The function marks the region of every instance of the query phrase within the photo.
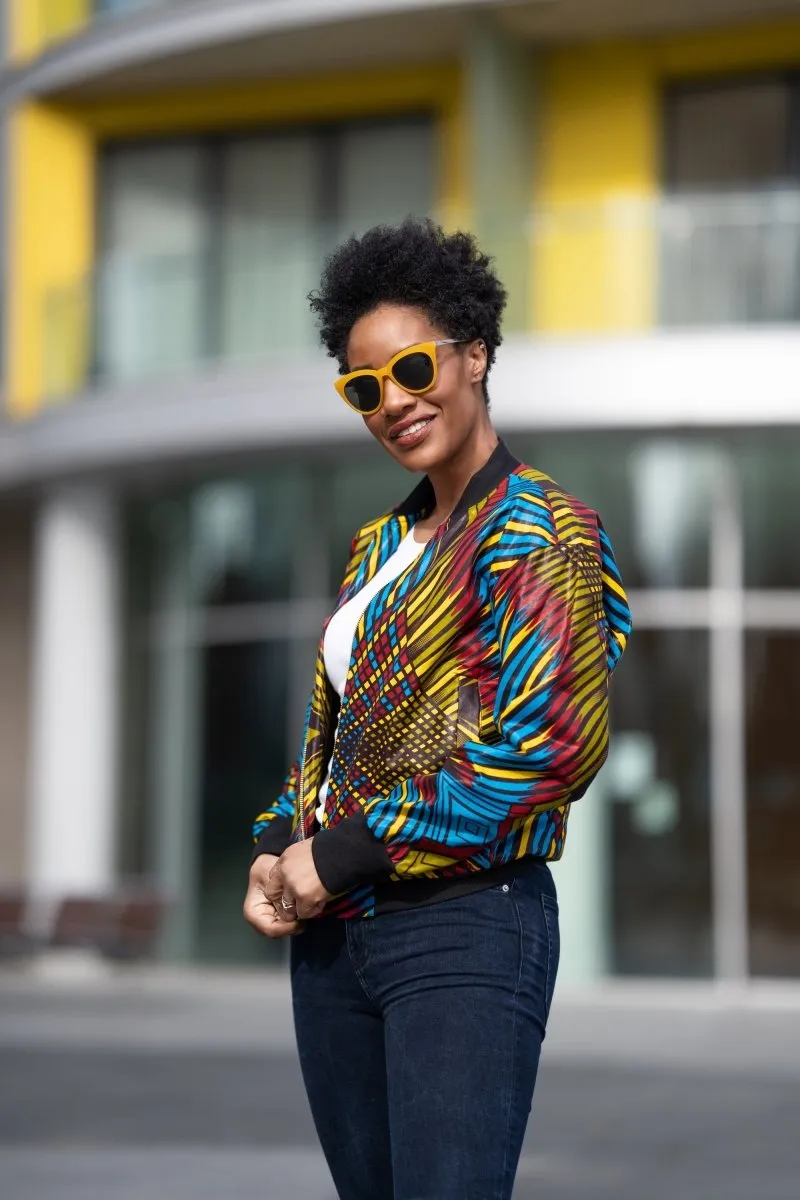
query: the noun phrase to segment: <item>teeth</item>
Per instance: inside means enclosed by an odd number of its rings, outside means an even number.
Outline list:
[[[410,436],[417,433],[429,424],[431,419],[424,419],[416,422],[396,435],[397,439]]]

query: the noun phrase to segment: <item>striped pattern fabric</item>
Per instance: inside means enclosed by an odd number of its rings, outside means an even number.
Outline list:
[[[330,828],[359,814],[389,852],[397,879],[460,876],[535,854],[554,861],[562,855],[570,805],[585,792],[608,755],[608,683],[630,633],[630,614],[609,540],[597,515],[539,471],[517,464],[489,494],[464,510],[433,538],[417,561],[373,598],[359,624],[338,723],[324,822]],[[301,753],[276,804],[256,819],[256,838],[276,816],[293,816],[295,834],[313,835],[318,791],[324,777],[336,722],[335,699],[326,675],[321,642]],[[423,511],[397,510],[363,527],[355,537],[337,606],[347,601],[379,570]],[[368,883],[334,900],[328,910],[344,916],[373,915],[372,889]]]

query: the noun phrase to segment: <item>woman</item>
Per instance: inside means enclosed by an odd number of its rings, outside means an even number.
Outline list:
[[[301,1065],[317,1131],[341,1200],[504,1200],[511,1196],[560,956],[557,902],[548,862],[561,856],[570,804],[583,795],[607,754],[607,684],[629,633],[629,614],[607,537],[597,516],[540,472],[517,463],[492,429],[485,386],[500,340],[505,291],[471,237],[412,220],[350,239],[331,256],[312,302],[324,344],[342,371],[335,388],[392,458],[425,477],[404,503],[356,533],[335,612],[323,631],[301,753],[276,804],[259,817],[244,916],[268,938],[291,936],[293,1005]]]

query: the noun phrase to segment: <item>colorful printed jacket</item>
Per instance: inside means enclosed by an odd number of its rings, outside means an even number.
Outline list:
[[[314,836],[312,850],[319,877],[334,897],[326,911],[343,916],[370,916],[391,905],[391,898],[414,893],[414,880],[440,887],[533,855],[553,860],[562,856],[570,804],[582,796],[606,759],[608,743],[608,682],[630,633],[630,613],[609,540],[597,515],[540,472],[518,463],[501,442],[485,466],[474,476],[448,522],[439,528],[415,563],[374,597],[359,623],[342,706],[326,675],[321,640],[300,758],[290,771],[279,799],[254,822],[255,854],[280,853],[291,841]],[[400,507],[364,526],[355,537],[336,607],[348,600],[379,570],[417,520],[432,509],[433,491],[426,478]],[[333,752],[330,785],[321,829],[315,819],[319,790]]]

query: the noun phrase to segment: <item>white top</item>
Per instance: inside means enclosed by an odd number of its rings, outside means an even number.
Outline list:
[[[326,630],[323,650],[326,670],[330,683],[341,699],[344,694],[358,623],[373,597],[385,586],[400,576],[423,552],[425,545],[414,538],[412,530],[407,534],[394,553],[372,579],[334,614]],[[317,820],[321,823],[328,786],[330,764],[319,792],[317,814]]]

